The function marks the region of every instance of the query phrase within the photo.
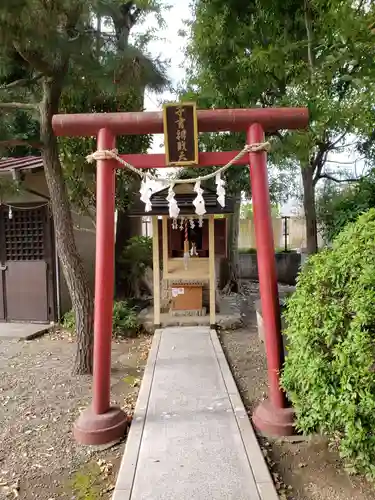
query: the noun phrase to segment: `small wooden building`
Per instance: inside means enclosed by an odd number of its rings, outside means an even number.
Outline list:
[[[56,321],[71,308],[70,297],[56,250],[54,228],[50,206],[50,200],[41,157],[29,156],[17,158],[4,158],[0,160],[0,322],[16,322],[47,323]],[[92,287],[94,283],[95,253],[95,229],[90,218],[71,212],[74,224],[76,245]],[[15,181],[19,183],[19,192],[14,192],[1,188]]]
[[[174,187],[175,197],[180,211],[178,219],[172,221],[169,216],[168,195],[168,188],[156,192],[151,196],[152,210],[146,214],[152,217],[153,233],[153,255],[154,323],[156,327],[161,325],[161,313],[167,313],[180,316],[203,315],[208,312],[210,317],[210,325],[214,326],[216,322],[216,299],[217,281],[216,277],[219,261],[227,255],[227,220],[226,215],[233,213],[233,201],[227,197],[224,209],[217,201],[217,193],[205,187],[203,195],[206,213],[201,219],[196,215],[193,203],[196,196],[194,189],[194,184],[178,184]],[[143,203],[137,202],[132,210],[132,216],[144,216],[146,211]],[[189,257],[185,257],[188,249]]]

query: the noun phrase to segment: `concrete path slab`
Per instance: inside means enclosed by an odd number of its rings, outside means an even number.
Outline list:
[[[6,323],[0,322],[0,339],[6,339],[31,340],[40,336],[46,333],[50,329],[50,324],[41,324],[19,323]]]
[[[156,331],[139,395],[137,404],[115,490],[112,500],[277,500],[278,496],[255,435],[245,410],[215,331],[202,327],[170,327]]]

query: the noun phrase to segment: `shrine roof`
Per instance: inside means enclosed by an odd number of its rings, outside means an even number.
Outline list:
[[[32,170],[43,169],[43,159],[39,156],[27,156],[23,157],[16,157],[0,158],[0,173],[6,172],[10,172],[13,170]]]
[[[169,208],[167,199],[169,187],[168,187],[155,192],[151,197],[152,211],[145,213],[145,204],[138,198],[129,211],[129,216],[154,216],[169,215]],[[176,184],[174,188],[175,198],[180,209],[180,215],[195,215],[195,208],[193,204],[196,194],[194,191],[194,183],[190,184]],[[216,192],[202,185],[204,190],[203,195],[207,215],[231,214],[234,210],[234,203],[231,197],[226,196],[225,207],[221,207],[217,200],[217,196]]]

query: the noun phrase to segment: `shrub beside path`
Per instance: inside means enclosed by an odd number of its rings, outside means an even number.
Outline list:
[[[279,493],[281,500],[373,500],[375,496],[375,488],[361,476],[349,476],[345,470],[344,465],[337,452],[329,447],[326,439],[316,438],[304,441],[297,441],[265,439],[260,438],[262,448]],[[246,407],[250,416],[258,401],[267,396],[267,367],[264,346],[259,340],[257,329],[254,303],[259,299],[259,284],[254,282],[244,282],[244,296],[237,296],[237,301],[241,303],[242,315],[245,324],[243,329],[221,333],[221,341]],[[290,290],[290,287],[279,285],[280,294]]]

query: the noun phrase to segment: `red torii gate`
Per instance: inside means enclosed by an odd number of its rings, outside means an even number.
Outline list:
[[[123,167],[115,159],[97,160],[97,203],[95,289],[93,404],[81,414],[74,426],[74,433],[77,440],[83,444],[105,444],[123,437],[127,425],[127,417],[121,409],[110,406],[110,387],[112,319],[114,280],[115,210],[115,169]],[[287,407],[285,395],[279,385],[279,373],[283,360],[283,350],[280,323],[280,316],[268,182],[266,151],[249,152],[250,172],[261,299],[265,331],[265,342],[268,367],[269,399],[261,403],[254,412],[253,421],[258,430],[275,435],[287,435],[293,433],[293,410]],[[97,151],[115,149],[116,135],[163,134],[163,117],[162,112],[122,112],[117,113],[54,115],[52,124],[56,136],[97,136]],[[309,117],[307,108],[259,108],[255,109],[223,109],[198,111],[198,132],[247,131],[247,144],[262,143],[266,133],[282,129],[302,129],[308,126]],[[133,154],[120,156],[136,168],[166,168],[164,154]],[[237,155],[238,151],[199,153],[199,167],[225,165]],[[243,166],[244,158],[235,163]]]

